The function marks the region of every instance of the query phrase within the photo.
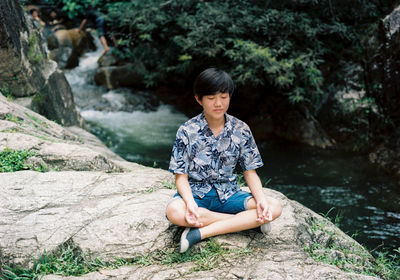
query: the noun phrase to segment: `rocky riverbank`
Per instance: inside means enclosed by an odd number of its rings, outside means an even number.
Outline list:
[[[78,127],[65,128],[21,106],[8,101],[0,95],[0,149],[26,149],[36,154],[25,163],[45,165],[49,172],[21,171],[0,175],[0,214],[3,219],[0,225],[0,260],[2,265],[13,264],[28,267],[45,252],[53,252],[69,244],[80,250],[89,252],[93,258],[100,258],[105,261],[112,261],[116,258],[129,259],[140,256],[149,256],[158,252],[174,252],[178,246],[180,229],[170,224],[164,216],[165,206],[175,190],[171,189],[172,175],[163,170],[145,167],[124,161],[110,151],[97,140]],[[196,271],[192,269],[197,263],[193,260],[182,263],[174,262],[167,264],[154,260],[145,265],[135,264],[123,266],[115,270],[103,270],[82,276],[81,279],[132,279],[136,278],[179,279],[198,279],[202,278],[225,279],[243,278],[248,279],[285,279],[289,278],[304,279],[374,279],[370,277],[343,271],[337,266],[317,262],[311,257],[316,255],[333,264],[337,259],[345,263],[344,268],[357,272],[362,272],[371,267],[370,256],[361,246],[328,221],[296,202],[273,190],[265,189],[265,194],[281,200],[284,206],[283,215],[273,223],[271,232],[267,237],[253,230],[214,238],[215,242],[227,250],[227,255],[216,257],[214,264],[206,271]],[[48,275],[43,279],[60,279],[62,276]],[[245,248],[246,254],[236,256]],[[198,247],[207,246],[204,241]]]
[[[21,171],[0,174],[0,265],[2,276],[12,272],[16,265],[46,279],[77,279],[64,270],[65,276],[55,275],[54,270],[41,269],[31,271],[39,258],[44,267],[50,256],[68,248],[83,255],[87,253],[94,262],[105,262],[103,267],[82,275],[78,279],[309,279],[376,279],[380,275],[372,256],[360,245],[330,222],[302,205],[271,189],[264,189],[265,193],[282,201],[284,209],[282,216],[272,224],[272,231],[266,237],[256,231],[248,231],[221,236],[195,246],[188,255],[182,256],[176,253],[181,229],[170,224],[165,217],[165,207],[174,192],[172,175],[163,170],[145,167],[122,159],[109,150],[97,139],[82,128],[84,124],[75,108],[70,88],[63,74],[38,46],[31,25],[25,18],[17,0],[5,0],[0,2],[0,51],[1,75],[7,77],[6,82],[1,84],[0,105],[0,151],[28,152]],[[18,104],[14,97],[28,96],[30,101],[26,105],[47,116],[46,117]],[[5,159],[6,164],[15,164]],[[119,265],[105,265],[115,262]],[[73,266],[79,263],[68,263]]]

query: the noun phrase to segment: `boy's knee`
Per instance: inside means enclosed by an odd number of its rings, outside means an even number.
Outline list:
[[[181,200],[177,199],[172,201],[167,205],[166,211],[166,215],[169,221],[170,221],[175,224],[177,224],[182,220],[184,219],[185,210],[184,207],[184,202]]]

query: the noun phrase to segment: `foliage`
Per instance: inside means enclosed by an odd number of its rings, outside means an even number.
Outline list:
[[[0,172],[13,172],[25,169],[26,167],[24,164],[24,160],[33,155],[32,154],[32,153],[26,150],[18,150],[14,151],[9,149],[10,148],[5,148],[4,150],[0,152]]]
[[[164,181],[163,180],[162,185],[163,187],[167,189],[176,189],[175,183]]]
[[[0,280],[23,279],[40,279],[43,275],[53,274],[67,276],[78,276],[92,272],[97,271],[102,268],[117,268],[124,265],[129,265],[148,266],[154,264],[169,265],[175,265],[180,263],[191,262],[196,265],[189,272],[214,269],[222,261],[222,257],[228,255],[232,258],[236,258],[251,253],[251,249],[226,249],[219,244],[213,239],[209,239],[202,248],[198,246],[182,254],[175,251],[169,251],[159,250],[146,255],[141,255],[128,259],[117,258],[112,262],[105,262],[98,258],[92,258],[88,252],[81,250],[72,244],[72,242],[68,242],[57,250],[50,254],[45,251],[43,255],[36,261],[31,269],[26,269],[16,266],[6,266],[0,274]]]
[[[83,16],[87,10],[90,6],[94,6],[94,7],[98,5],[103,1],[99,0],[76,0],[72,1],[68,0],[47,0],[45,1],[49,3],[56,6],[62,7],[61,10],[71,19],[73,19],[79,16]]]
[[[355,243],[350,245],[337,242],[336,233],[330,225],[330,219],[327,217],[332,209],[321,219],[313,219],[311,229],[314,235],[327,235],[329,238],[326,243],[320,242],[320,238],[316,238],[316,241],[303,249],[316,261],[322,262],[336,266],[345,271],[380,277],[381,279],[399,280],[400,264],[400,247],[391,254],[387,252],[380,252],[375,259],[365,248]],[[343,217],[336,215],[334,223],[337,225]]]
[[[106,266],[108,265],[99,259],[91,260],[89,254],[78,249],[68,244],[62,247],[54,253],[49,254],[45,251],[43,255],[36,261],[35,261],[32,269],[26,269],[16,266],[7,266],[3,271],[1,277],[2,280],[11,279],[40,279],[42,275],[55,274],[69,276],[71,275],[78,276],[94,271]]]
[[[14,99],[13,92],[12,88],[11,88],[8,86],[4,86],[0,87],[0,93],[4,95],[7,99],[8,100],[10,101]]]
[[[25,165],[24,162],[28,157],[34,156],[34,153],[26,150],[12,150],[6,147],[4,150],[0,152],[0,173],[7,172],[13,172],[22,170],[27,169],[29,169],[41,172],[45,172],[47,171],[47,167],[43,164],[37,167],[33,167],[29,165]]]
[[[218,243],[214,239],[210,239],[206,241],[205,246],[201,247],[198,246],[182,254],[174,251],[175,252],[162,251],[159,259],[161,263],[167,265],[183,263],[188,262],[192,262],[197,266],[191,268],[191,272],[198,271],[203,271],[210,270],[217,267],[221,262],[222,257],[228,255],[232,258],[236,258],[241,256],[246,255],[251,253],[251,249],[247,248],[243,249],[229,249],[225,248]]]
[[[44,58],[42,53],[39,47],[38,42],[39,42],[38,35],[35,33],[34,33],[29,36],[28,41],[29,50],[28,51],[28,58],[31,62],[35,64],[39,64]]]
[[[45,121],[41,120],[37,117],[36,117],[33,115],[27,112],[25,112],[26,117],[27,116],[31,119],[37,124],[43,127],[48,127],[48,125]]]
[[[324,87],[325,76],[324,69],[333,69],[340,59],[356,58],[362,54],[360,38],[369,31],[369,26],[390,9],[394,1],[364,0],[349,1],[341,0],[303,0],[265,1],[253,0],[217,1],[196,0],[178,1],[156,0],[124,0],[120,1],[102,0],[46,0],[50,3],[61,6],[71,18],[83,13],[91,3],[104,13],[111,33],[118,39],[119,48],[113,51],[124,59],[141,61],[145,64],[144,77],[144,85],[151,87],[167,81],[180,81],[187,89],[192,83],[192,78],[201,70],[211,65],[219,67],[230,73],[238,85],[255,86],[286,95],[292,103],[303,103],[315,108],[319,104]]]

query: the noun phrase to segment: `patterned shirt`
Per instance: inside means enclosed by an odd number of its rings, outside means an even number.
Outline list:
[[[206,122],[204,112],[189,120],[178,129],[171,156],[169,171],[175,174],[188,174],[188,178],[193,194],[203,198],[214,186],[215,188],[222,203],[223,203],[232,195],[240,190],[234,171],[238,160],[243,170],[252,170],[262,166],[263,164],[261,157],[251,132],[247,124],[232,116],[225,114],[225,122],[224,129],[216,138]]]

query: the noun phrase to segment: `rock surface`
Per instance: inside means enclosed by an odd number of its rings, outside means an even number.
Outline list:
[[[258,108],[257,113],[250,118],[249,123],[257,139],[267,139],[277,137],[294,142],[301,143],[311,146],[322,148],[327,148],[334,147],[336,143],[334,139],[329,136],[316,118],[315,119],[306,106],[294,106],[287,101],[283,96],[274,95],[267,98],[267,102],[256,104],[248,107]],[[242,112],[248,111],[244,101]]]
[[[79,63],[79,58],[82,54],[88,50],[95,50],[94,40],[90,33],[85,31],[79,31],[76,29],[61,29],[48,36],[48,46],[50,50],[50,58],[57,62],[61,69],[70,68],[76,67]]]
[[[109,89],[114,89],[118,87],[138,87],[143,86],[144,82],[144,77],[143,72],[144,66],[140,63],[135,64],[129,63],[124,65],[108,66],[101,67],[97,69],[94,79],[97,85],[102,85]]]
[[[35,167],[39,167],[43,164],[50,170],[78,170],[76,171],[100,170],[108,172],[115,171],[122,171],[126,169],[126,162],[111,152],[98,140],[79,127],[73,127],[68,130],[57,124],[48,120],[40,115],[21,106],[7,101],[5,97],[0,94],[0,133],[1,131],[0,145],[1,151],[6,147],[15,150],[30,150],[35,152],[35,156],[29,159],[29,163]],[[82,145],[85,140],[88,144]]]
[[[127,258],[176,247],[177,227],[171,226],[165,217],[165,206],[174,192],[163,188],[161,182],[171,176],[165,171],[142,167],[127,173],[107,174],[100,172],[56,172],[40,173],[28,171],[6,174],[0,177],[1,193],[1,214],[5,222],[0,227],[2,257],[17,263],[27,264],[33,257],[38,258],[44,250],[49,252],[68,241],[85,250],[90,250],[93,256],[100,257],[105,261],[112,260],[116,257]],[[278,198],[283,202],[284,208],[283,216],[273,223],[271,232],[267,237],[252,231],[218,237],[216,241],[229,247],[252,248],[252,254],[231,262],[228,260],[219,267],[207,272],[200,272],[183,276],[194,264],[188,263],[174,267],[155,265],[146,268],[134,267],[124,267],[114,271],[91,273],[81,279],[110,279],[115,275],[117,279],[226,279],[234,279],[239,276],[248,279],[348,279],[369,279],[369,277],[348,274],[333,266],[317,264],[302,248],[318,241],[310,227],[311,219],[318,219],[317,215],[303,206],[286,198],[281,194],[271,190],[265,190],[267,195]],[[331,224],[329,228],[336,231],[344,238],[340,242],[353,242]],[[43,279],[63,279],[57,276],[48,276]],[[69,280],[76,277],[64,277]]]
[[[80,116],[75,107],[71,90],[67,84],[64,76],[58,69],[56,64],[47,58],[44,42],[38,29],[33,26],[31,19],[26,18],[20,5],[18,0],[2,0],[0,3],[0,89],[2,93],[7,95],[12,98],[17,97],[25,97],[29,96],[33,97],[33,108],[47,117],[61,124],[68,126],[75,125],[84,126],[83,120]]]
[[[386,126],[384,133],[390,136],[377,145],[369,155],[370,161],[377,164],[388,173],[396,176],[400,185],[400,126],[400,70],[400,4],[389,15],[384,18],[374,42],[376,46],[371,59],[371,66],[374,70],[373,74],[375,79],[373,81],[380,85],[380,90],[376,96],[377,102],[382,105],[386,117],[388,121],[383,125]]]
[[[173,178],[167,171],[142,166],[124,161],[107,149],[92,136],[75,127],[68,130],[19,105],[10,102],[0,95],[0,151],[5,147],[35,151],[37,160],[63,171],[42,173],[33,171],[24,171],[0,174],[0,264],[14,263],[26,267],[43,254],[44,250],[51,252],[68,243],[108,262],[117,258],[130,258],[162,251],[171,252],[177,248],[181,229],[170,224],[165,217],[165,207],[175,191],[167,188],[163,182],[171,183]],[[377,279],[372,277],[342,271],[338,267],[315,262],[304,249],[318,243],[323,248],[334,244],[336,248],[344,248],[365,252],[361,246],[328,221],[321,227],[316,226],[323,218],[300,204],[273,190],[265,189],[266,194],[281,200],[284,210],[282,216],[272,224],[272,230],[267,237],[255,231],[250,231],[220,236],[214,240],[223,247],[235,250],[246,248],[251,253],[238,256],[231,255],[217,259],[213,270],[194,272],[195,262],[168,265],[156,264],[123,266],[114,270],[103,270],[78,277],[63,277],[49,274],[42,279],[234,279]],[[371,265],[367,257],[363,262],[363,266]],[[103,158],[100,163],[95,160],[96,156]],[[88,164],[93,171],[75,171],[88,169]],[[197,247],[203,247],[205,242],[201,242]],[[363,268],[353,267],[356,271]]]

